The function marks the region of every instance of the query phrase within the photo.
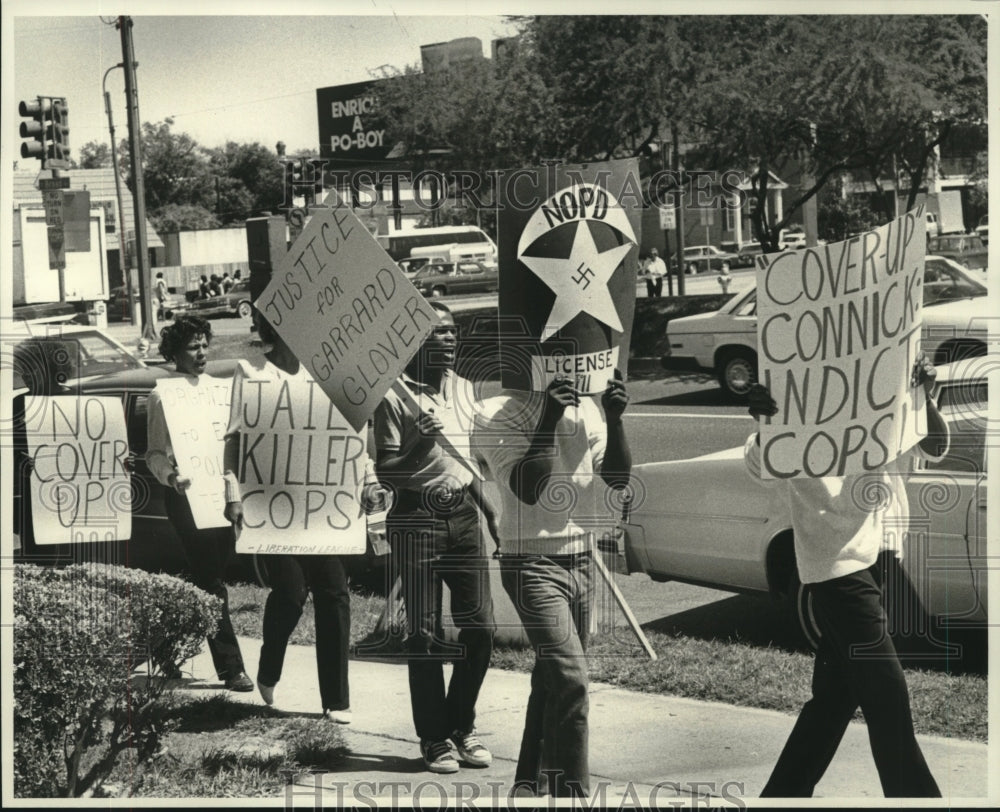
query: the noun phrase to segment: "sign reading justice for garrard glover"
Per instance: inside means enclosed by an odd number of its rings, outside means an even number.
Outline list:
[[[239,408],[240,442],[237,473],[243,505],[243,525],[235,549],[241,553],[276,554],[363,554],[368,526],[361,502],[367,457],[366,436],[355,431],[315,381],[299,378],[281,380],[263,373],[255,364],[242,360],[234,407]]]
[[[757,319],[760,377],[779,407],[777,417],[761,422],[762,471],[765,478],[844,476],[878,469],[915,444],[926,431],[924,389],[913,387],[910,378],[920,339],[925,245],[924,217],[921,207],[875,230],[838,243],[759,257],[757,271]]]
[[[127,435],[121,399],[110,397],[73,396],[41,397],[26,397],[25,406],[27,443],[32,462],[30,485],[34,537],[37,544],[83,543],[129,539],[131,535],[132,490],[128,464]]]
[[[255,303],[351,425],[360,430],[438,320],[434,311],[352,211],[332,192],[325,208],[319,208],[274,273],[268,285]]]
[[[576,166],[553,166],[507,173],[500,184],[500,206],[498,215],[500,279],[499,314],[503,321],[519,320],[524,327],[523,336],[505,336],[501,346],[503,384],[508,388],[542,390],[556,377],[570,378],[581,393],[602,393],[617,367],[624,375],[635,303],[636,262],[642,197],[636,160]]]

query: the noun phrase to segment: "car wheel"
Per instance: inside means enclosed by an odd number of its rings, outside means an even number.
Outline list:
[[[757,382],[757,354],[749,350],[734,350],[728,352],[721,357],[717,368],[719,383],[724,392],[732,398],[742,401],[746,399],[751,386]]]
[[[252,553],[252,559],[254,576],[258,585],[266,588],[270,586],[269,574],[267,567],[267,556],[255,553]]]
[[[793,565],[789,580],[787,598],[790,619],[792,627],[791,632],[794,636],[799,637],[813,650],[818,650],[821,636],[821,632],[816,622],[811,592],[800,582],[797,567]]]
[[[440,298],[445,295],[446,289],[442,286],[435,286],[430,293],[433,298]]]
[[[252,304],[248,301],[241,301],[237,307],[237,314],[241,319],[249,320],[252,316]]]
[[[934,365],[941,365],[946,364],[959,360],[985,356],[987,352],[986,345],[982,342],[974,340],[959,340],[943,343],[934,354]]]

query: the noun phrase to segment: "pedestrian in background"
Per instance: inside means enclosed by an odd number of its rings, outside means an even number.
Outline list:
[[[449,308],[432,301],[441,320],[409,364],[398,385],[406,387],[422,408],[418,415],[398,393],[390,389],[374,414],[378,478],[396,493],[386,524],[392,557],[401,579],[401,590],[407,617],[407,645],[410,698],[415,728],[425,766],[432,773],[455,773],[460,763],[482,768],[492,763],[492,756],[475,731],[476,704],[491,658],[495,628],[487,558],[481,528],[483,518],[495,535],[495,521],[491,507],[483,499],[476,474],[437,442],[437,436],[469,432],[459,419],[471,408],[472,386],[453,371],[457,347],[457,329]],[[460,633],[451,678],[446,691],[442,663],[449,655],[438,654],[442,581],[448,585],[451,596],[451,616]]]
[[[350,595],[344,562],[339,555],[318,555],[270,554],[265,556],[270,591],[265,604],[257,686],[266,704],[273,705],[275,688],[281,677],[288,641],[301,616],[308,594],[312,592],[314,606],[317,667],[323,714],[328,720],[341,724],[351,723],[348,671],[350,635]],[[234,375],[229,426],[225,438],[226,517],[238,532],[242,529],[243,513],[239,480],[234,472],[238,471],[244,410],[244,383],[254,383],[248,397],[268,386],[281,387],[287,385],[292,413],[307,413],[311,402],[321,391],[309,373],[268,321],[255,310],[255,321],[261,341],[268,346],[263,361],[241,361]],[[371,511],[381,499],[381,491],[369,461],[360,500],[366,511]],[[320,425],[312,429],[322,436],[318,438],[317,447],[323,446],[328,432]]]
[[[667,272],[666,263],[659,257],[657,248],[653,247],[650,252],[650,256],[645,268],[646,278],[647,294],[649,298],[658,298],[662,295],[663,279]]]
[[[810,797],[829,765],[856,709],[861,706],[882,788],[886,797],[940,797],[940,792],[915,738],[906,679],[887,627],[882,595],[885,560],[901,556],[901,530],[909,520],[904,478],[910,451],[878,470],[842,477],[800,478],[765,481],[783,489],[791,514],[797,568],[820,635],[812,679],[812,697],[803,707],[761,797]],[[910,379],[925,391],[928,433],[913,451],[926,459],[941,460],[948,451],[948,428],[932,398],[936,371],[921,353]],[[757,383],[749,393],[749,411],[754,420],[778,415],[778,406],[765,387]],[[745,445],[745,459],[752,476],[761,477],[761,454],[758,433],[753,433]]]
[[[201,529],[196,526],[186,494],[192,483],[189,471],[179,470],[174,454],[159,391],[154,386],[148,397],[146,462],[151,473],[165,488],[165,506],[167,515],[181,543],[194,585],[223,601],[218,632],[207,640],[217,675],[230,691],[251,692],[254,685],[246,674],[240,648],[230,620],[227,588],[224,579],[226,570],[235,553],[235,537],[231,526]],[[197,399],[197,389],[206,390],[205,398],[212,397],[207,391],[219,382],[206,374],[207,352],[212,338],[211,325],[204,319],[192,316],[179,316],[161,331],[160,353],[165,360],[174,364],[176,375],[191,385],[193,398]]]
[[[631,456],[621,419],[629,398],[617,372],[601,398],[603,414],[591,398],[580,395],[568,380],[554,380],[544,392],[505,392],[495,412],[477,423],[472,446],[500,489],[501,507],[499,526],[502,581],[536,653],[515,778],[515,793],[550,794],[556,798],[589,795],[587,648],[593,601],[595,531],[615,522],[604,503],[597,477],[614,490],[626,487],[630,479]],[[541,786],[543,766],[548,786]]]
[[[719,270],[717,280],[722,290],[722,294],[727,294],[732,280],[732,278],[727,268],[723,267]]]

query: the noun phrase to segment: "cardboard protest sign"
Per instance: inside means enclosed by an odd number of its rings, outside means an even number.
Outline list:
[[[642,199],[636,160],[576,166],[553,166],[509,172],[500,184],[498,221],[500,286],[499,316],[523,318],[528,339],[501,341],[503,386],[521,389],[543,390],[555,377],[570,377],[583,394],[601,393],[617,367],[625,375],[635,301],[635,285]]]
[[[230,525],[224,516],[225,502],[223,474],[224,438],[229,418],[231,381],[202,376],[199,384],[186,377],[157,380],[156,390],[160,397],[178,471],[180,475],[191,479],[191,486],[185,491],[196,527],[202,529]]]
[[[327,198],[328,208],[318,209],[272,276],[271,281],[255,303],[354,428],[360,430],[438,320],[435,312],[356,216],[334,193]]]
[[[912,387],[910,376],[918,349],[921,328],[925,238],[922,207],[875,230],[838,243],[759,257],[757,261],[757,320],[760,378],[778,404],[778,416],[761,422],[762,471],[765,478],[843,476],[878,469],[914,445],[926,431],[924,390]]]
[[[292,381],[259,375],[243,380],[238,475],[243,508],[243,527],[236,544],[236,552],[268,554],[360,554],[366,550],[366,516],[360,505],[367,458],[366,433],[358,433],[325,395],[317,382],[309,380]]]
[[[48,397],[28,396],[25,405],[27,444],[32,463],[30,491],[35,542],[40,545],[125,540],[131,537],[132,484],[127,467],[128,449],[125,420],[121,401],[115,397],[69,396]]]

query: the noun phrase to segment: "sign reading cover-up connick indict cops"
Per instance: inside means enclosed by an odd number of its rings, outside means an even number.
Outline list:
[[[333,192],[327,199],[327,208],[318,209],[277,269],[255,304],[355,429],[361,428],[439,319],[434,311],[352,211]]]
[[[118,398],[87,396],[28,397],[25,401],[26,438],[31,460],[30,492],[34,538],[38,545],[111,541],[129,539],[131,535],[132,488],[128,464],[128,444],[122,403]]]
[[[588,394],[602,392],[618,367],[624,376],[635,301],[636,261],[640,230],[641,189],[635,160],[576,166],[550,166],[507,173],[500,184],[500,203],[498,215],[500,276],[499,313],[502,320],[520,320],[524,327],[522,336],[505,336],[501,344],[503,382],[506,387],[542,390],[555,378],[571,378],[580,392]]]
[[[196,527],[203,529],[230,525],[224,514],[225,505],[223,476],[224,438],[229,418],[231,379],[210,379],[198,386],[190,378],[179,377],[158,380],[155,387],[160,396],[174,456],[179,474],[191,479],[191,486],[185,491]]]
[[[757,259],[757,319],[760,377],[778,404],[778,416],[761,424],[762,471],[766,478],[843,476],[878,469],[917,443],[926,430],[924,389],[913,387],[909,377],[918,350],[922,321],[924,259],[926,242],[922,206],[881,227],[839,243],[762,256]]]

